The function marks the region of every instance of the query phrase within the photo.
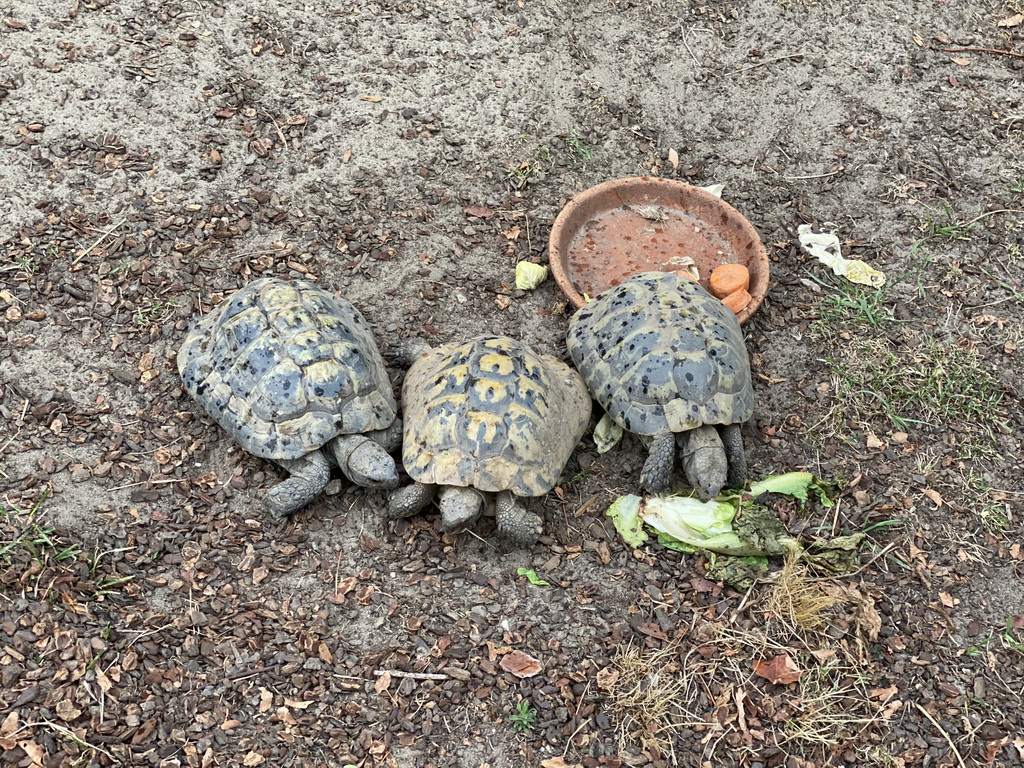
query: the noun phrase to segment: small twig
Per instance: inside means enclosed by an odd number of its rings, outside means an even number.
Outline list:
[[[1024,210],[1016,209],[1000,209],[1000,210],[985,212],[966,222],[961,223],[959,227],[966,227],[977,222],[986,217],[1004,213],[1024,213]]]
[[[726,73],[724,76],[731,76],[755,69],[756,68],[772,63],[789,59],[802,58],[807,54],[803,53],[796,53],[770,58],[747,67],[746,67]]]
[[[824,178],[836,175],[844,171],[846,167],[840,166],[837,170],[827,173],[806,175],[794,176],[789,176],[783,175],[783,178],[787,180],[802,180]]]
[[[446,681],[451,679],[449,675],[434,673],[426,673],[406,672],[398,670],[386,670],[375,670],[374,675],[379,677],[387,674],[394,678],[409,678],[417,680],[442,680]]]
[[[288,149],[288,143],[278,122],[270,113],[265,110],[262,110],[263,114],[272,121],[275,127],[277,134],[281,141],[285,149]]]
[[[686,30],[680,39],[686,49],[694,61],[698,68],[702,68],[700,62],[690,47],[686,40],[686,37],[689,30]]]
[[[943,729],[930,713],[920,705],[914,702],[915,707],[928,719],[944,738],[955,755],[961,768],[966,768],[966,763],[947,732]]]
[[[945,52],[970,52],[989,53],[1009,56],[1024,59],[1024,53],[1020,53],[1006,50],[978,47],[960,47],[956,48],[945,48],[939,49]]]
[[[107,490],[114,491],[148,484],[157,485],[161,485],[165,484],[183,482],[184,478],[167,478],[169,479],[146,480],[114,487]]]
[[[267,672],[272,671],[277,668],[273,666],[262,666],[256,668],[241,670],[237,672],[226,675],[224,679],[228,681],[236,681],[241,679],[255,676]]]
[[[84,258],[88,255],[104,241],[108,237],[112,234],[128,220],[122,219],[103,233],[90,247],[83,251],[73,260],[69,266],[69,269],[75,266]]]

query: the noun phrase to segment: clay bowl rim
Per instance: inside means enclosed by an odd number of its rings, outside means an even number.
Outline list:
[[[549,264],[556,283],[577,310],[587,303],[573,283],[568,270],[568,253],[563,254],[559,244],[568,233],[570,243],[585,222],[581,222],[571,233],[568,228],[577,211],[589,203],[621,188],[624,191],[640,187],[661,187],[667,190],[703,199],[705,204],[723,209],[733,223],[754,245],[754,252],[747,264],[751,271],[750,302],[737,316],[737,320],[742,324],[757,311],[766,296],[770,278],[770,264],[764,242],[751,222],[732,205],[703,189],[679,180],[644,176],[633,176],[609,180],[591,187],[573,197],[556,216],[550,231],[548,247]],[[621,205],[629,202],[628,195],[623,195]],[[677,210],[687,210],[677,205],[669,205]],[[614,208],[602,207],[601,212]],[[760,269],[751,267],[756,262]]]

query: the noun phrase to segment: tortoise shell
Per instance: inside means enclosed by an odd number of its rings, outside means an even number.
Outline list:
[[[555,357],[537,355],[522,343],[508,337],[484,336],[468,342],[435,349],[419,357],[410,369],[403,385],[404,430],[403,460],[410,477],[421,483],[472,487],[489,492],[508,490],[519,496],[542,496],[554,487],[568,458],[585,431],[590,416],[591,400],[580,374]]]
[[[395,419],[397,410],[386,369],[367,322],[353,305],[308,282],[263,278],[248,284],[194,324],[177,355],[178,368],[187,392],[250,453],[268,459],[294,459],[319,448],[335,436],[387,428]]]
[[[681,432],[703,425],[742,423],[752,416],[754,400],[749,361],[740,326],[733,312],[696,282],[672,273],[650,272],[634,275],[588,302],[570,321],[567,344],[570,355],[596,400],[621,427],[641,435]]]

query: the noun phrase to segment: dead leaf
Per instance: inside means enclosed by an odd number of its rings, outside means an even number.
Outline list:
[[[97,666],[95,669],[97,682],[102,690],[105,692],[109,692],[113,688],[113,684],[107,675]]]
[[[810,650],[811,655],[821,664],[823,664],[836,656],[837,650],[833,648],[826,649]]]
[[[263,687],[259,687],[260,702],[258,706],[258,712],[264,712],[269,711],[273,702],[273,694],[267,689]]]
[[[920,488],[921,492],[931,500],[936,506],[936,508],[941,508],[944,502],[942,496],[936,491],[932,489]]]
[[[319,659],[327,664],[333,664],[333,657],[326,643],[320,641],[318,648],[318,655]]]
[[[747,693],[737,688],[734,693],[734,697],[736,705],[737,720],[741,733],[750,733],[746,722],[744,700],[748,698]]]
[[[0,725],[0,737],[4,737],[13,733],[17,730],[18,722],[18,715],[16,711],[11,711]]]
[[[334,597],[336,600],[343,601],[348,594],[355,589],[357,582],[356,577],[347,577],[336,584],[334,593]]]
[[[540,660],[520,650],[515,650],[503,657],[500,662],[500,667],[504,670],[520,678],[527,678],[535,676],[543,669]]]
[[[374,685],[374,689],[375,693],[380,694],[384,691],[387,690],[391,683],[392,677],[390,673],[386,671],[378,677],[378,679]]]
[[[890,699],[898,692],[898,688],[895,684],[887,688],[871,689],[870,694],[871,698],[874,698],[883,703],[887,702]]]
[[[961,57],[951,57],[951,61],[952,61],[958,65],[964,67],[969,66],[971,62],[970,59],[965,58]]]
[[[908,544],[908,549],[911,560],[919,560],[924,563],[927,559],[928,551],[918,548],[912,540]]]
[[[352,154],[352,149],[348,149],[343,152],[342,158],[342,163],[347,164],[351,160]]]
[[[614,687],[619,678],[620,674],[618,670],[610,667],[606,667],[598,672],[596,676],[598,687],[605,690],[609,690]]]
[[[754,673],[774,683],[781,684],[789,684],[798,681],[802,675],[802,671],[788,654],[781,654],[768,660],[754,660],[753,665]]]
[[[375,585],[367,585],[356,592],[356,598],[360,605],[367,606],[372,602],[372,597],[375,591]]]
[[[945,592],[940,592],[939,595],[940,601],[942,605],[948,608],[953,608],[955,604],[954,598],[949,594]]]
[[[382,101],[383,97],[379,96],[369,95],[360,95],[358,99],[373,103],[377,103]]]
[[[75,707],[71,701],[65,699],[60,701],[56,705],[55,710],[58,717],[66,722],[70,722],[75,720],[82,715],[82,711]]]
[[[1018,26],[1024,23],[1024,13],[1018,13],[997,21],[997,27],[1004,28],[1010,28]]]
[[[677,170],[679,166],[679,157],[677,151],[673,148],[668,149],[668,160],[672,166],[673,170]]]
[[[295,709],[304,710],[316,702],[313,700],[301,700],[291,699],[286,697],[284,700],[286,706]]]
[[[662,631],[658,624],[651,622],[647,622],[637,626],[637,630],[641,633],[650,637],[661,640],[666,641],[669,639],[666,634]]]
[[[541,761],[542,768],[582,768],[581,764],[571,763],[566,763],[564,759],[560,756]]]
[[[877,640],[882,625],[882,621],[880,615],[875,607],[874,602],[867,596],[861,595],[861,600],[856,603],[855,617],[859,626],[863,629],[869,640],[873,641]]]
[[[277,709],[276,716],[279,721],[289,725],[297,725],[298,723],[287,708],[282,706]]]
[[[880,439],[873,433],[868,433],[866,436],[866,444],[868,448],[873,450],[884,449],[887,445],[885,441]]]
[[[469,215],[479,218],[487,218],[493,215],[495,212],[485,205],[473,205],[464,207],[464,212]]]
[[[253,768],[262,764],[266,758],[262,755],[254,751],[250,751],[243,757],[243,764],[249,768]]]
[[[32,761],[27,768],[42,768],[45,755],[44,749],[33,741],[26,740],[18,742],[18,745]]]

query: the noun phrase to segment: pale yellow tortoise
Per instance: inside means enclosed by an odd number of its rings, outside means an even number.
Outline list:
[[[393,488],[398,485],[397,469],[389,451],[397,448],[402,431],[387,371],[367,321],[353,305],[308,282],[263,278],[248,284],[195,323],[178,353],[177,364],[187,392],[251,454],[278,462],[291,476],[268,491],[265,504],[276,517],[285,517],[315,498],[328,484],[332,460],[352,482],[363,487]]]
[[[544,495],[555,486],[571,453],[585,431],[591,411],[591,399],[579,374],[558,358],[537,355],[522,343],[509,337],[483,336],[462,344],[444,346],[419,355],[406,376],[402,394],[404,426],[403,465],[415,484],[394,492],[388,507],[391,517],[407,517],[421,510],[438,494],[443,529],[450,532],[472,524],[484,512],[486,497],[493,494],[498,532],[516,545],[529,546],[543,530],[540,515],[529,512],[519,499]]]

